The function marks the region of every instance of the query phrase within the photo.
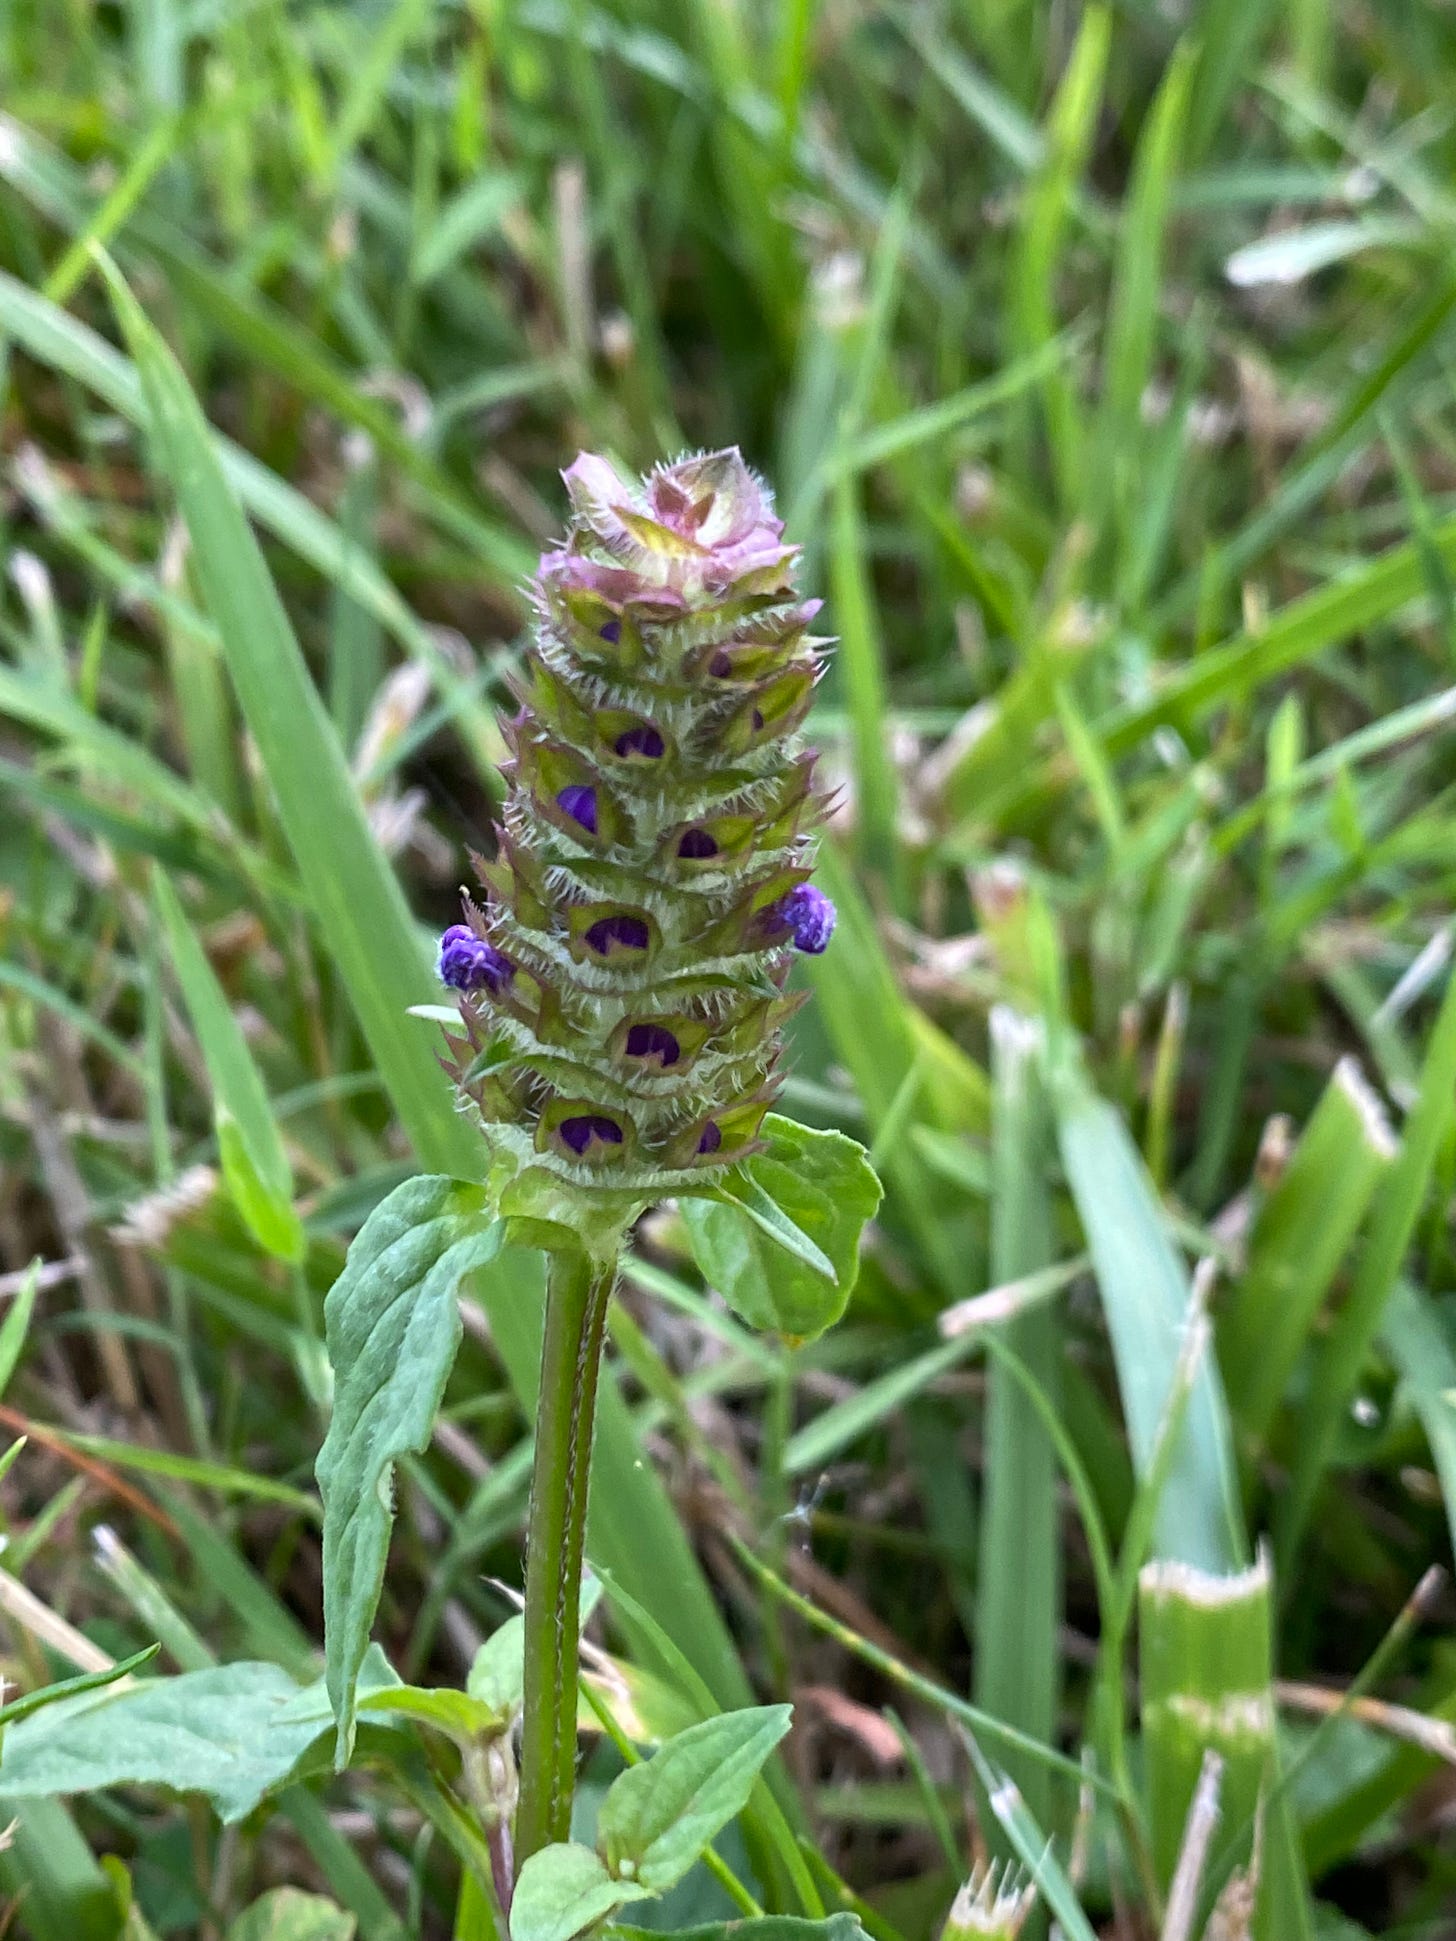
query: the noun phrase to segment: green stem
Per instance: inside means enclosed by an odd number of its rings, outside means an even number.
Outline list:
[[[596,1396],[606,1311],[616,1277],[616,1259],[592,1259],[580,1251],[551,1251],[527,1544],[524,1706],[521,1749],[521,1787],[515,1834],[516,1868],[544,1845],[569,1839],[575,1767],[579,1637],[579,1598]]]

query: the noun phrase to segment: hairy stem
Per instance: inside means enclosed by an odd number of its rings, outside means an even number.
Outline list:
[[[521,1787],[515,1834],[516,1866],[544,1845],[569,1839],[575,1768],[580,1586],[596,1396],[606,1311],[616,1276],[616,1260],[593,1260],[574,1249],[550,1252],[546,1313],[527,1542],[524,1710],[522,1728]]]

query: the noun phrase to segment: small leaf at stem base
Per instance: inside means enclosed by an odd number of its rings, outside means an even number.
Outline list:
[[[699,1268],[740,1316],[751,1324],[799,1340],[813,1339],[843,1314],[856,1277],[861,1233],[878,1206],[882,1190],[861,1146],[844,1135],[810,1129],[776,1115],[768,1115],[761,1128],[769,1146],[732,1174],[722,1197],[684,1199],[682,1214]]]

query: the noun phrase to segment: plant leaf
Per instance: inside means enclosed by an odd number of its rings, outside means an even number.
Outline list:
[[[360,1697],[357,1708],[362,1712],[399,1714],[417,1723],[426,1725],[460,1742],[467,1742],[499,1730],[503,1722],[489,1706],[465,1693],[446,1688],[428,1688],[406,1685],[383,1690]]]
[[[337,1758],[342,1767],[352,1747],[356,1686],[382,1584],[392,1520],[389,1487],[394,1463],[402,1454],[425,1449],[461,1334],[456,1292],[464,1274],[489,1262],[500,1248],[499,1227],[487,1219],[484,1189],[437,1176],[421,1176],[398,1187],[370,1216],[349,1250],[347,1263],[325,1302],[327,1347],[336,1380],[333,1414],[316,1469],[324,1505],[324,1585],[327,1685],[338,1726]]]
[[[713,1837],[744,1808],[763,1764],[789,1728],[793,1708],[781,1705],[726,1713],[680,1732],[648,1760],[620,1774],[608,1791],[598,1818],[597,1842],[612,1875],[625,1875],[655,1893],[664,1893],[689,1871]]]
[[[0,1777],[0,1799],[74,1794],[121,1784],[147,1784],[206,1796],[226,1823],[241,1819],[287,1779],[321,1733],[318,1711],[297,1705],[301,1690],[282,1668],[263,1662],[242,1661],[229,1665],[85,1693],[58,1701],[7,1728]]]
[[[613,1879],[595,1852],[575,1843],[560,1843],[546,1846],[526,1859],[516,1883],[510,1918],[511,1941],[568,1941],[627,1902],[651,1897],[649,1890],[633,1882]]]
[[[509,1721],[523,1706],[524,1680],[524,1618],[518,1614],[506,1620],[478,1649],[469,1672],[467,1690],[470,1697],[488,1709],[498,1720]]]
[[[611,1933],[622,1941],[671,1941],[866,1941],[866,1931],[855,1914],[841,1911],[822,1920],[776,1915],[741,1920],[709,1922],[667,1931],[642,1929],[614,1922]]]
[[[753,1325],[801,1339],[816,1337],[842,1315],[855,1280],[862,1229],[878,1207],[882,1189],[861,1145],[841,1134],[814,1130],[771,1114],[763,1124],[769,1148],[739,1168],[732,1199],[684,1199],[682,1213],[699,1268],[741,1317]],[[804,1245],[790,1244],[782,1231],[787,1225]]]
[[[356,1919],[332,1901],[289,1886],[268,1892],[236,1918],[227,1931],[227,1941],[353,1941],[356,1931]]]

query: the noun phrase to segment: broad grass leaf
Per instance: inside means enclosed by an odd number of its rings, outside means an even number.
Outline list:
[[[634,1882],[614,1879],[595,1852],[575,1843],[560,1843],[546,1846],[526,1859],[516,1883],[510,1918],[511,1941],[568,1941],[603,1919],[617,1907],[651,1896],[650,1891]]]
[[[774,1114],[763,1121],[768,1150],[747,1161],[732,1181],[731,1199],[686,1199],[681,1209],[699,1268],[741,1317],[752,1325],[798,1339],[813,1339],[836,1321],[843,1312],[856,1277],[861,1233],[879,1205],[882,1189],[862,1147],[840,1133],[812,1130]]]
[[[338,1725],[338,1758],[346,1761],[354,1733],[355,1689],[383,1579],[392,1519],[390,1484],[394,1463],[402,1454],[425,1449],[460,1339],[457,1291],[464,1274],[491,1261],[501,1245],[499,1229],[487,1216],[484,1190],[436,1175],[407,1180],[374,1210],[350,1248],[344,1271],[324,1304],[327,1346],[336,1381],[332,1419],[316,1469],[324,1505],[324,1590],[327,1687]]]
[[[792,1707],[783,1705],[730,1712],[700,1723],[673,1737],[650,1759],[620,1774],[608,1791],[598,1818],[597,1839],[611,1873],[626,1875],[654,1893],[664,1893],[682,1879],[717,1833],[745,1807],[761,1768],[790,1725]]]

